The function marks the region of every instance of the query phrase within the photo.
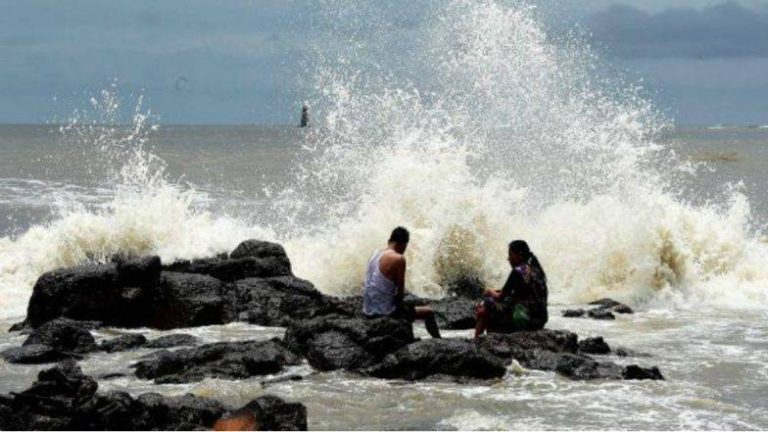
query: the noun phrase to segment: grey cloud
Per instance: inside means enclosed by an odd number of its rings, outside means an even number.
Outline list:
[[[724,58],[747,57],[768,57],[768,8],[748,8],[734,1],[700,9],[686,8],[675,8],[652,14],[628,5],[614,5],[587,18],[586,25],[592,34],[593,40],[607,49],[609,53],[625,58]]]

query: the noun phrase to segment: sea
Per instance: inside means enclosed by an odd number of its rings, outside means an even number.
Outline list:
[[[418,45],[420,54],[403,59],[419,67],[391,67],[375,60],[395,37],[389,27],[380,29],[381,46],[350,44],[314,68],[317,91],[309,101],[312,126],[276,125],[170,125],[161,123],[139,97],[124,96],[116,85],[98,92],[67,120],[38,125],[0,125],[0,349],[19,345],[25,336],[5,331],[23,318],[34,281],[47,270],[105,260],[118,252],[159,255],[164,262],[210,256],[231,250],[241,241],[252,237],[283,243],[296,273],[327,294],[342,296],[358,294],[365,264],[372,251],[384,246],[389,231],[399,224],[411,229],[406,289],[422,296],[443,297],[452,278],[476,275],[489,287],[499,287],[507,274],[506,244],[513,239],[526,239],[549,275],[551,328],[573,330],[582,338],[600,335],[613,347],[625,347],[650,356],[633,358],[606,357],[613,362],[660,366],[666,381],[573,381],[550,372],[528,371],[514,363],[502,380],[477,382],[428,381],[418,383],[361,378],[345,372],[313,373],[307,365],[293,369],[306,379],[260,386],[261,377],[236,381],[209,379],[193,384],[156,385],[133,378],[129,365],[149,350],[91,355],[80,363],[87,374],[125,373],[124,377],[99,380],[100,389],[210,396],[237,406],[266,392],[307,404],[310,429],[663,429],[768,429],[768,171],[768,127],[682,126],[660,112],[638,86],[594,72],[601,61],[585,42],[554,42],[530,8],[489,2],[450,1],[436,13],[429,39]],[[145,329],[102,329],[95,332],[98,340],[133,331],[151,335],[186,332],[210,341],[271,338],[285,330],[236,323],[167,332]],[[609,321],[562,318],[560,310],[608,296],[631,305],[637,312]],[[0,364],[0,393],[27,388],[42,367]],[[446,332],[449,337],[471,337],[470,330]]]

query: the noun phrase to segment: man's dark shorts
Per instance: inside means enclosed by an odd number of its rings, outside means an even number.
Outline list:
[[[371,319],[383,317],[389,317],[395,319],[401,320],[405,320],[411,322],[415,321],[416,314],[414,306],[408,305],[399,305],[392,314],[388,315],[381,315],[377,314],[373,315],[365,315],[365,317]]]

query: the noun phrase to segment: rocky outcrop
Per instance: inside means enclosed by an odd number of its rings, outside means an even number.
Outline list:
[[[435,313],[438,325],[441,329],[458,330],[470,329],[474,328],[476,323],[474,309],[478,301],[460,297],[448,297],[435,301],[431,301],[427,304],[432,308]]]
[[[200,344],[200,339],[192,335],[186,334],[172,334],[170,335],[162,336],[147,342],[143,347],[158,349],[175,347],[180,346],[194,346]]]
[[[259,325],[286,327],[292,324],[296,320],[304,320],[337,312],[343,309],[339,307],[343,302],[324,295],[314,288],[312,284],[307,281],[290,276],[264,278],[249,278],[235,282],[229,294],[240,320]]]
[[[67,361],[40,373],[36,382],[28,389],[20,393],[0,396],[0,429],[5,430],[188,430],[211,429],[220,419],[231,417],[234,413],[249,414],[255,426],[262,429],[279,430],[306,430],[306,408],[297,403],[288,403],[274,396],[263,396],[250,402],[237,411],[217,401],[187,394],[179,397],[164,397],[155,393],[144,394],[135,399],[125,392],[111,392],[99,393],[96,381],[85,375],[73,361]]]
[[[579,343],[577,335],[566,330],[544,330],[506,334],[491,334],[483,336],[474,343],[508,363],[516,361],[526,368],[552,371],[575,380],[616,379],[664,379],[657,367],[645,368],[636,365],[622,366],[608,361],[600,362],[585,354],[590,353],[603,354],[610,352],[610,348],[601,337],[587,339]]]
[[[284,276],[292,276],[291,264],[282,246],[278,244],[255,240],[248,240],[243,242],[228,256],[223,256],[212,258],[189,261],[180,261],[164,267],[165,270],[176,272],[201,274],[208,275],[220,280],[228,282],[248,278],[260,278]]]
[[[167,329],[228,323],[239,318],[257,324],[275,326],[285,326],[295,319],[305,319],[338,311],[333,299],[320,293],[309,282],[293,277],[289,260],[280,244],[249,240],[242,243],[230,254],[207,259],[178,262],[163,266],[158,257],[142,257],[134,258],[117,256],[108,264],[92,264],[47,272],[39,278],[33,290],[26,321],[14,329],[35,328],[60,316],[78,320],[96,320],[107,326],[131,328],[144,327]]]
[[[562,317],[575,318],[587,317],[598,320],[615,320],[615,313],[622,314],[630,314],[634,313],[633,308],[609,298],[605,298],[589,303],[589,304],[596,307],[586,310],[581,308],[575,309],[567,309],[562,311]]]
[[[64,318],[60,318],[48,322],[31,332],[21,347],[5,350],[0,355],[9,363],[33,364],[54,362],[66,358],[82,358],[82,355],[98,350],[98,346],[88,329],[89,323],[84,323]]]
[[[595,337],[589,338],[579,342],[578,347],[578,352],[584,354],[595,354],[602,355],[609,354],[611,350],[608,344],[604,341],[603,337]]]
[[[143,346],[147,343],[147,339],[143,335],[137,334],[127,334],[122,336],[101,342],[98,349],[109,353],[128,350],[138,348]]]
[[[285,342],[292,350],[303,355],[314,368],[325,371],[338,369],[355,370],[373,365],[390,353],[394,352],[414,341],[411,322],[386,318],[378,318],[372,319],[341,316],[326,316],[294,323],[286,331]]]
[[[361,372],[366,375],[380,378],[393,379],[419,380],[432,376],[447,376],[467,378],[485,379],[498,378],[504,375],[506,368],[502,360],[468,340],[454,339],[430,339],[413,343],[385,357],[383,361]]]
[[[224,342],[202,345],[198,347],[171,351],[164,350],[156,352],[134,364],[136,376],[141,379],[153,380],[157,383],[183,383],[199,381],[206,377],[240,379],[260,375],[272,374],[282,371],[286,365],[295,365],[300,363],[300,358],[285,347],[279,338],[267,341]]]

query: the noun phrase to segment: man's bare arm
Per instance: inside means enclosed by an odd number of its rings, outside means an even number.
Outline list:
[[[402,303],[405,293],[405,283],[406,265],[406,261],[405,257],[400,256],[394,264],[393,269],[395,275],[395,279],[394,281],[398,289],[396,301],[397,299],[398,304]]]

